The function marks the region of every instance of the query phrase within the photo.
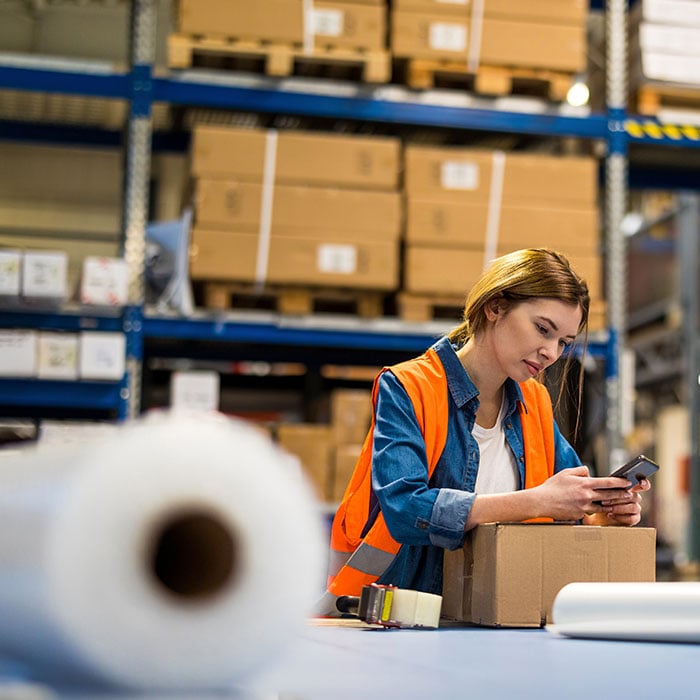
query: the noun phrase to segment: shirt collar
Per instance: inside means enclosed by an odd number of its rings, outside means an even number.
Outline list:
[[[433,348],[439,356],[445,370],[449,390],[456,405],[461,407],[478,397],[479,392],[456,354],[456,347],[452,345],[447,337],[443,337],[434,344]],[[515,411],[518,402],[522,402],[525,407],[522,392],[518,383],[508,377],[505,383],[506,410],[504,415],[509,416]]]

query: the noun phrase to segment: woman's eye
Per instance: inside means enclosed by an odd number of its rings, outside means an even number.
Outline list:
[[[542,325],[536,324],[536,327],[539,332],[543,335],[546,335],[548,331],[548,329]]]

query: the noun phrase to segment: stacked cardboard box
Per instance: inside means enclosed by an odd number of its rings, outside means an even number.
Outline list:
[[[540,154],[512,153],[457,147],[438,147],[408,145],[405,156],[405,186],[407,215],[404,269],[404,290],[408,293],[430,295],[464,295],[492,257],[525,247],[549,247],[564,253],[588,283],[593,299],[601,299],[601,261],[598,253],[599,231],[597,201],[597,163],[593,158],[575,156],[559,157]]]
[[[586,60],[586,41],[585,28],[588,5],[587,0],[538,0],[531,2],[516,0],[484,0],[480,3],[463,0],[393,0],[391,21],[391,48],[395,56],[409,58],[462,60],[474,70],[479,66],[511,66],[539,68],[574,73],[584,69]]]
[[[691,105],[697,110],[700,100],[700,4],[694,0],[639,0],[630,15],[630,83],[635,88],[652,83],[665,97],[669,89],[685,89],[678,94],[670,93],[666,99],[651,98],[651,105],[640,104],[640,112],[656,114],[666,101],[672,108],[684,98],[696,101]],[[685,117],[666,116],[661,113],[660,117],[670,121],[687,121]]]
[[[369,390],[357,389],[336,389],[330,395],[330,421],[326,423],[282,423],[276,429],[276,439],[282,447],[299,458],[305,473],[321,502],[336,504],[341,500],[357,461],[371,421],[371,394]]]
[[[386,47],[387,15],[384,0],[315,0],[311,3],[300,0],[260,0],[253,2],[246,0],[180,0],[177,29],[182,34],[212,37],[223,36],[242,40],[272,42],[295,45],[303,45],[310,50],[315,47],[330,46],[363,50],[382,49]]]
[[[303,132],[200,126],[194,132],[191,171],[195,179],[195,224],[192,236],[191,278],[266,284],[293,284],[393,291],[398,287],[401,199],[398,189],[400,149],[398,139]]]

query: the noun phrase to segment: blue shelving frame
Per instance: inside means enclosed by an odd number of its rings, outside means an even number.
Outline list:
[[[131,70],[119,70],[106,63],[0,53],[0,88],[123,100],[148,112],[154,102],[273,114],[279,114],[455,130],[493,132],[601,140],[617,153],[625,153],[633,143],[690,148],[700,147],[700,133],[691,128],[668,127],[650,119],[630,119],[622,109],[600,114],[554,106],[545,108],[511,100],[504,109],[497,100],[464,99],[460,101],[431,90],[430,102],[424,93],[393,86],[375,87],[332,83],[321,94],[312,82],[198,70],[170,70],[167,75],[154,75],[150,67],[135,63]],[[226,343],[258,343],[282,348],[292,345],[373,350],[388,348],[413,353],[425,349],[435,338],[434,330],[410,329],[406,325],[388,330],[363,323],[356,328],[340,327],[321,323],[299,326],[281,319],[254,321],[219,317],[175,318],[146,314],[133,306],[111,320],[92,314],[0,312],[0,327],[17,327],[78,330],[87,322],[106,329],[120,328],[126,333],[129,356],[140,359],[146,338],[211,341]],[[2,381],[0,401],[58,402],[60,393],[51,382]],[[79,130],[69,127],[0,122],[0,138],[31,138],[76,141],[82,137]],[[83,383],[71,400],[102,407],[112,401],[120,416],[126,415],[124,403],[134,399],[120,386],[94,388]],[[81,133],[88,143],[123,145],[122,133],[89,128]],[[590,351],[616,365],[615,335],[590,342]]]

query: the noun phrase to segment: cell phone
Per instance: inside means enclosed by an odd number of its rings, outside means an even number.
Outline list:
[[[659,469],[659,465],[649,458],[644,455],[639,455],[626,463],[607,476],[627,478],[629,485],[627,488],[631,488],[645,478],[647,479]],[[594,501],[595,504],[600,505],[602,501]]]
[[[639,455],[626,463],[613,472],[609,476],[625,478],[630,482],[630,488],[638,483],[643,479],[648,478],[659,470],[659,465],[649,458],[644,455]]]

